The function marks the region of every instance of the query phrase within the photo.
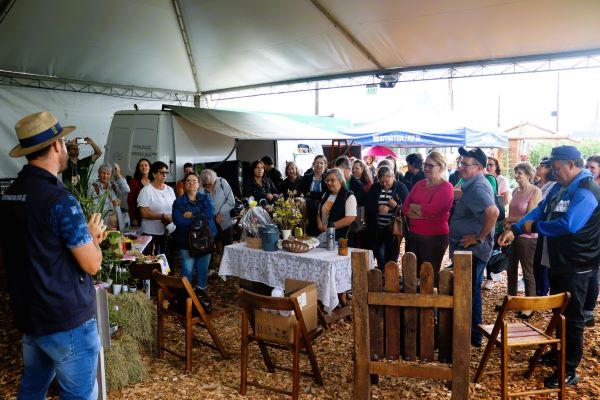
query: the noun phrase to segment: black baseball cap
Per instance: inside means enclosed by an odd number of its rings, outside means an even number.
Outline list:
[[[477,160],[479,164],[485,168],[487,164],[487,157],[485,153],[478,147],[476,147],[470,150],[468,150],[463,147],[459,147],[458,151],[461,156],[473,158]]]

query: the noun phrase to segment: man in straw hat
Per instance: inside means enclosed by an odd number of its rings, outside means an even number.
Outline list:
[[[0,238],[7,273],[14,323],[23,334],[23,356],[24,370],[19,389],[18,399],[44,398],[50,382],[56,375],[62,398],[95,399],[97,395],[96,375],[99,340],[95,316],[95,292],[91,276],[99,270],[102,259],[99,243],[106,237],[105,227],[99,214],[94,214],[87,223],[80,205],[73,195],[65,188],[56,176],[67,167],[67,151],[64,137],[76,128],[71,126],[62,127],[51,113],[43,111],[26,117],[17,122],[15,129],[20,143],[9,152],[11,157],[25,156],[28,160],[15,181],[1,197],[0,211],[4,218],[4,227],[1,231]]]

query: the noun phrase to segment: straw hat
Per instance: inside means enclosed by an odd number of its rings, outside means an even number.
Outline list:
[[[12,157],[21,157],[42,149],[59,139],[62,138],[76,129],[74,126],[61,127],[56,118],[48,111],[41,112],[29,115],[23,118],[16,123],[15,128],[20,144],[14,147],[9,154]]]

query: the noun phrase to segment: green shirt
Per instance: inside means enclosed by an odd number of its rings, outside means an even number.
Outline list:
[[[498,192],[497,182],[494,176],[490,174],[486,174],[485,177],[489,182],[492,187],[495,196]],[[459,186],[463,184],[463,180],[461,177],[460,179],[455,186],[455,187]]]

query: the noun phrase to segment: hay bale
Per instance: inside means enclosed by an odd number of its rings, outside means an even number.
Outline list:
[[[118,324],[123,333],[129,336],[138,342],[140,346],[151,355],[154,355],[156,339],[156,309],[154,303],[148,299],[145,293],[139,291],[135,293],[123,293],[118,296],[109,295],[108,299],[109,303],[109,309],[113,309],[116,304],[119,308],[118,312],[111,313],[112,320],[109,322]]]
[[[107,387],[110,390],[120,389],[129,385],[146,379],[148,375],[147,371],[147,367],[140,357],[140,347],[137,341],[132,337],[126,334],[122,334],[118,340],[113,340],[111,344],[111,349],[105,353],[105,368]]]

